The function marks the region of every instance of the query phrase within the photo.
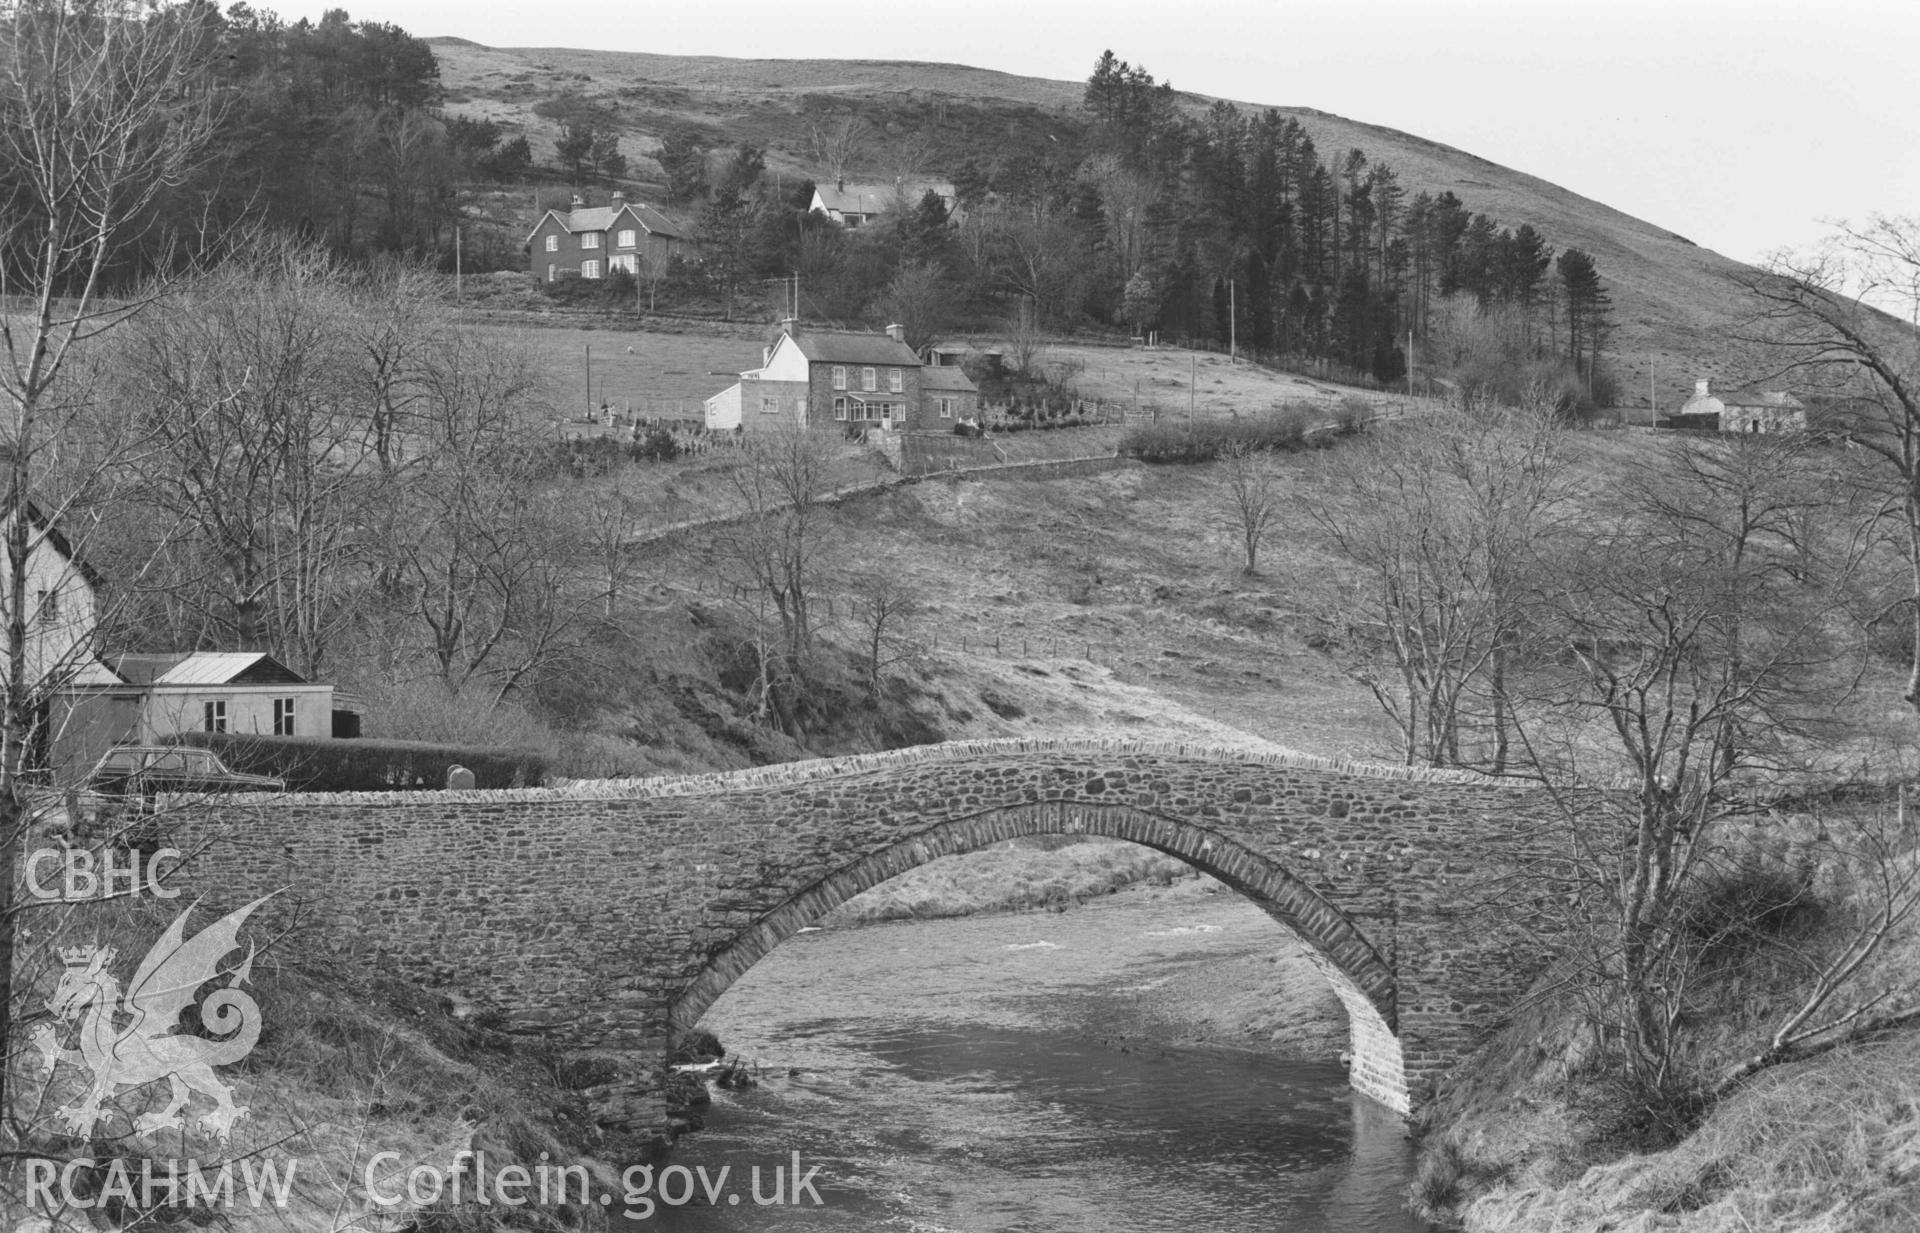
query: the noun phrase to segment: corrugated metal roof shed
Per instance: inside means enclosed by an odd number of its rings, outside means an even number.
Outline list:
[[[265,684],[305,684],[305,680],[264,652],[195,652],[154,678],[154,685]]]

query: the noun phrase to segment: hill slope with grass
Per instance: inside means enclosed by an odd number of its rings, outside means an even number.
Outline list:
[[[793,181],[820,174],[808,158],[808,111],[829,107],[866,116],[877,135],[860,175],[890,178],[901,166],[946,175],[970,157],[987,167],[1056,130],[1081,124],[1083,83],[1032,78],[966,66],[902,61],[754,60],[552,48],[492,49],[458,38],[428,39],[439,60],[450,113],[490,118],[529,138],[537,163],[553,164],[562,123],[534,114],[535,104],[569,94],[610,111],[639,189],[658,198],[665,179],[653,157],[668,130],[690,124],[720,144],[744,141],[767,147],[769,171]],[[1504,227],[1530,223],[1558,250],[1578,246],[1593,256],[1614,300],[1613,362],[1628,404],[1644,404],[1652,364],[1662,407],[1675,407],[1699,375],[1740,381],[1757,371],[1726,342],[1725,329],[1738,318],[1727,277],[1747,268],[1676,233],[1540,179],[1435,141],[1297,105],[1274,108],[1299,122],[1325,157],[1357,147],[1395,169],[1409,192],[1455,192],[1472,211],[1487,213]],[[1197,113],[1215,101],[1209,96],[1183,92],[1180,103]],[[533,223],[531,192],[518,209]],[[1242,101],[1242,110],[1265,110],[1269,104]]]

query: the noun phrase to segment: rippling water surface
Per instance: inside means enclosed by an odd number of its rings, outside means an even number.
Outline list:
[[[1411,1233],[1423,1227],[1400,1210],[1413,1156],[1398,1119],[1351,1093],[1340,1065],[1220,1050],[1145,1046],[1109,1031],[1124,1001],[1193,965],[1287,948],[1280,927],[1230,892],[1209,896],[1186,892],[1124,894],[1066,914],[1001,916],[804,933],[781,946],[718,1001],[705,1022],[734,1051],[764,1068],[759,1089],[717,1095],[703,1132],[682,1139],[670,1163],[708,1172],[729,1166],[728,1199],[659,1208],[645,1226],[684,1230],[946,1230],[1060,1233],[1245,1230]],[[772,1196],[775,1166],[789,1169],[796,1151],[824,1203],[755,1205],[747,1171],[759,1165],[762,1199]]]

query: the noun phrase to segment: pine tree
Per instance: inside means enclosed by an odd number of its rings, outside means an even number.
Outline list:
[[[1584,357],[1591,395],[1591,376],[1595,359],[1603,343],[1611,302],[1590,255],[1576,248],[1569,248],[1560,256],[1557,267],[1564,287],[1570,354],[1578,370]]]

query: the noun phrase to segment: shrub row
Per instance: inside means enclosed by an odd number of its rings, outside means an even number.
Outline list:
[[[429,790],[445,788],[449,769],[458,764],[474,773],[476,788],[535,787],[544,781],[548,767],[543,756],[527,751],[497,748],[465,747],[398,740],[268,736],[255,734],[188,732],[171,737],[172,742],[212,749],[232,770],[283,777],[291,790],[320,792]]]
[[[672,433],[662,428],[649,428],[628,441],[609,436],[578,437],[547,443],[540,464],[541,473],[551,477],[567,476],[578,479],[603,477],[615,473],[624,463],[646,461],[671,461],[679,456],[682,447]]]
[[[1008,434],[1026,431],[1039,431],[1090,426],[1101,422],[1092,417],[1076,414],[1062,414],[1036,420],[1019,418],[996,419],[990,422],[989,429],[996,434]]]
[[[1229,420],[1205,420],[1189,423],[1164,423],[1140,425],[1126,433],[1118,447],[1120,455],[1151,463],[1188,463],[1213,461],[1233,447],[1242,446],[1258,451],[1295,450],[1305,445],[1307,428],[1326,413],[1288,406],[1262,416]]]

